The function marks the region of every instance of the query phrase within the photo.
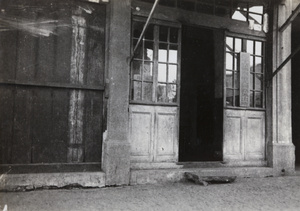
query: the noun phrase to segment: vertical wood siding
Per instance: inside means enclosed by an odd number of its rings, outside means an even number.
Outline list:
[[[69,5],[55,1],[50,2],[46,0],[42,2],[22,1],[18,7],[7,4],[6,17],[15,17],[21,22],[25,20],[40,23],[35,27],[54,31],[48,37],[20,29],[13,28],[8,26],[8,31],[0,31],[0,41],[1,45],[0,54],[0,164],[60,163],[68,163],[101,162],[103,110],[103,104],[105,53],[105,5],[79,3],[75,1],[67,1]],[[43,21],[54,20],[55,26],[44,25]]]

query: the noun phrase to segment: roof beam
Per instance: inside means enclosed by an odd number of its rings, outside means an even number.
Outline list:
[[[286,21],[279,29],[280,32],[283,32],[294,20],[300,12],[300,2],[296,8],[289,17]]]

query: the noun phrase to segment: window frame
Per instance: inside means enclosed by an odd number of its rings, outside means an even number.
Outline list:
[[[223,81],[223,88],[224,103],[223,101],[224,108],[228,109],[245,110],[245,109],[250,110],[266,110],[266,76],[267,72],[266,67],[266,50],[267,40],[266,38],[248,35],[226,32],[224,36],[224,68],[223,75],[224,73]],[[233,101],[233,105],[227,105],[226,100],[227,96],[226,71],[227,71],[226,64],[226,54],[229,52],[225,49],[227,49],[226,42],[227,37],[242,39],[242,48],[241,52],[247,52],[246,49],[246,44],[247,40],[256,41],[258,41],[262,43],[262,51],[260,56],[255,54],[250,54],[250,58],[254,56],[254,57],[258,57],[262,58],[262,69],[260,75],[264,76],[263,77],[261,82],[262,84],[262,89],[260,90],[256,90],[254,85],[253,84],[253,88],[249,87],[249,104],[247,107],[242,107],[239,105],[235,105]],[[262,106],[260,107],[255,107],[255,98],[253,95],[253,107],[251,107],[250,100],[252,91],[255,95],[256,92],[261,92],[262,94]],[[253,72],[254,71],[250,69],[249,74],[249,85],[250,87],[250,85],[251,79],[250,81],[251,74],[258,74]],[[240,80],[239,82],[239,94],[240,92]],[[255,47],[253,47],[254,52],[255,51]],[[234,69],[230,71],[234,72]],[[234,84],[231,86],[234,87]]]
[[[147,101],[143,100],[143,94],[141,93],[141,99],[137,100],[133,99],[133,91],[134,93],[133,85],[133,81],[137,81],[133,77],[132,73],[133,73],[132,65],[134,61],[139,61],[144,62],[144,58],[140,59],[133,58],[130,65],[130,85],[129,100],[130,104],[153,105],[178,106],[179,106],[180,102],[180,80],[181,58],[181,25],[180,23],[165,21],[154,19],[150,20],[150,24],[153,24],[153,61],[152,59],[153,64],[152,97],[152,101]],[[177,78],[176,83],[172,83],[168,82],[168,77],[166,82],[160,82],[167,85],[171,84],[172,85],[176,85],[176,102],[161,102],[157,100],[157,91],[159,82],[158,79],[158,66],[160,62],[167,65],[177,65]],[[167,62],[162,62],[158,61],[158,56],[159,44],[165,44],[168,46],[168,50],[171,45],[177,45],[177,63],[169,62],[167,57]],[[173,43],[169,41],[165,42],[159,40],[159,31],[158,29],[160,26],[178,28],[178,43]],[[133,40],[135,39],[133,33],[133,26],[135,22],[140,22],[144,25],[146,21],[146,18],[139,16],[133,16],[131,21],[132,25],[131,30],[131,53],[133,53],[133,47],[134,49]],[[144,45],[144,39],[143,37],[140,45]],[[141,90],[142,92],[144,88],[141,84]],[[143,77],[140,81],[144,81]],[[167,67],[167,74],[169,72]]]

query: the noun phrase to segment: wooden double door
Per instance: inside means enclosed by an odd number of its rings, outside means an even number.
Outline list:
[[[263,74],[263,53],[263,42],[226,36],[223,31],[186,26],[182,26],[178,32],[181,39],[178,38],[177,59],[176,98],[173,104],[161,103],[138,103],[137,100],[141,100],[148,92],[152,95],[147,99],[160,99],[155,95],[160,92],[156,85],[160,83],[159,71],[169,74],[171,69],[164,70],[161,65],[160,56],[161,42],[153,50],[153,61],[151,55],[143,58],[138,70],[134,69],[131,74],[131,98],[132,102],[129,106],[129,138],[131,145],[131,159],[133,163],[153,163],[213,161],[222,161],[220,160],[243,162],[261,161],[265,160],[265,115]],[[153,64],[154,89],[147,89],[142,86],[148,83],[145,76],[149,77],[149,67],[145,68],[146,63]],[[160,34],[161,26],[153,26],[154,31]],[[145,52],[151,52],[151,48],[144,43]],[[167,54],[169,56],[172,43],[168,43]],[[168,56],[167,65],[174,65]],[[253,47],[257,51],[251,52],[251,42]],[[170,84],[166,84],[167,96],[168,92]],[[137,91],[137,87],[141,87],[141,91]],[[169,28],[168,34],[170,36],[171,29]],[[155,56],[155,49],[159,51]],[[159,68],[155,74],[155,67]],[[139,62],[139,58],[133,61]],[[154,84],[156,78],[158,83]],[[238,50],[238,45],[242,46]],[[141,85],[137,84],[141,81]]]
[[[135,105],[130,105],[130,124],[129,129],[130,133],[129,135],[131,143],[131,157],[133,162],[176,162],[178,158],[178,108],[176,107],[153,106]]]

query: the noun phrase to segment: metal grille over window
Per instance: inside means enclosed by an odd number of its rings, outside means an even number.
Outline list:
[[[172,103],[174,104],[178,102],[177,95],[178,97],[178,75],[179,61],[178,57],[179,43],[179,28],[167,26],[150,24],[136,53],[134,56],[131,66],[131,101],[134,102],[167,103]],[[134,21],[132,29],[132,46],[134,47],[143,28],[144,22]]]
[[[264,108],[264,64],[263,66],[264,59],[263,42],[255,40],[233,37],[228,36],[226,39],[226,70],[225,76],[226,98],[226,106],[241,107],[240,103],[242,100],[245,104],[245,100],[240,99],[241,96],[248,101],[246,107],[257,108]],[[240,56],[241,52],[245,52],[246,56]]]

